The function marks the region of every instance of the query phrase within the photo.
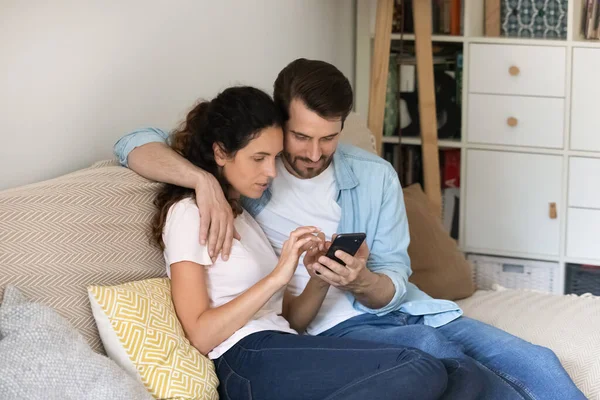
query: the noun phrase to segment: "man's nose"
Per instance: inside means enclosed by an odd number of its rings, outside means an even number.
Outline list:
[[[308,157],[309,157],[312,162],[317,162],[321,159],[322,153],[318,141],[315,141],[315,143],[313,143]]]

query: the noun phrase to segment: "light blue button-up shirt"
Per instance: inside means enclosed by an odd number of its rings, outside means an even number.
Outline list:
[[[455,302],[433,299],[408,281],[411,272],[410,261],[407,251],[410,239],[408,224],[403,195],[397,173],[388,162],[377,156],[361,149],[347,144],[339,144],[334,156],[333,164],[338,193],[337,202],[341,208],[341,218],[337,233],[358,232],[365,232],[367,236],[366,240],[370,253],[367,263],[368,268],[373,272],[388,275],[395,287],[395,295],[387,305],[378,309],[371,309],[358,302],[351,293],[347,293],[355,309],[363,312],[383,315],[397,310],[416,316],[423,316],[425,325],[439,327],[461,316],[462,311]],[[168,134],[160,129],[147,128],[135,131],[123,137],[115,144],[114,151],[122,165],[127,166],[127,156],[134,148],[150,142],[168,142]],[[257,216],[271,199],[271,193],[268,188],[260,199],[243,198],[243,206],[251,215]]]

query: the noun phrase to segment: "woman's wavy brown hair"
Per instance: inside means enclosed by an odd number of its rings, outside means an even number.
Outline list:
[[[273,126],[282,127],[282,116],[269,95],[258,89],[246,86],[227,88],[211,101],[200,102],[188,114],[185,120],[170,136],[170,147],[197,167],[215,176],[227,197],[231,187],[220,172],[214,156],[213,144],[217,143],[227,156],[234,157],[237,151],[243,148],[263,130]],[[157,194],[154,203],[156,210],[151,225],[152,240],[164,251],[162,235],[168,212],[171,206],[182,199],[195,196],[194,190],[166,183]],[[236,216],[241,212],[241,206],[237,201],[230,199],[230,203]]]

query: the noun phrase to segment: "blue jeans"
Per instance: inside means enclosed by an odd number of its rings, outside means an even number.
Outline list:
[[[586,399],[572,381],[553,352],[546,348],[532,344],[494,327],[466,317],[461,317],[439,328],[434,328],[424,325],[421,317],[416,317],[400,312],[393,312],[381,317],[369,314],[365,314],[349,319],[322,333],[323,337],[342,337],[412,347],[419,349],[438,358],[449,358],[476,361],[485,377],[486,393],[482,398],[488,399],[503,398],[507,399],[518,398],[544,400]],[[512,395],[505,390],[507,386],[511,387]]]
[[[221,400],[271,399],[326,400],[405,399],[425,400],[440,398],[447,385],[447,374],[442,362],[418,350],[405,347],[348,339],[296,335],[272,331],[256,332],[244,338],[215,361],[217,374],[220,381],[219,394]]]

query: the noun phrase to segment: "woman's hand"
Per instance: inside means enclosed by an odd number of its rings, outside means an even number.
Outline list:
[[[333,234],[332,241],[326,241],[324,235],[321,231],[318,235],[323,241],[322,245],[314,247],[307,252],[303,260],[306,270],[313,280],[320,283],[320,286],[326,287],[330,284],[319,278],[320,273],[316,271],[317,267],[321,265],[318,263],[318,259],[326,254],[330,247],[337,234]]]
[[[274,277],[283,285],[287,284],[293,276],[298,264],[299,259],[302,253],[311,250],[311,254],[316,254],[324,245],[323,236],[318,236],[319,229],[315,227],[300,227],[293,231],[290,235],[289,239],[284,242],[278,264],[271,274]]]

